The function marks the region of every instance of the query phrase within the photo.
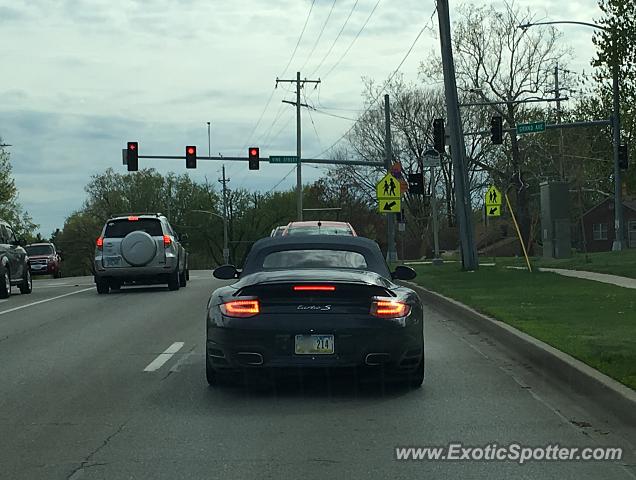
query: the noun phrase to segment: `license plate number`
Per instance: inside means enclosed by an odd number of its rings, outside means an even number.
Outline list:
[[[121,263],[121,258],[118,256],[108,256],[104,257],[104,264],[106,267],[119,266]]]
[[[334,335],[295,335],[295,353],[299,355],[334,354]]]

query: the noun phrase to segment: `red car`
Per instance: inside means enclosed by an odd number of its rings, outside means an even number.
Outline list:
[[[61,278],[61,256],[52,243],[35,243],[24,247],[28,255],[31,268],[31,273],[34,275],[47,275],[45,274],[53,275],[54,278]]]
[[[283,235],[291,235],[300,234],[305,235],[309,234],[318,235],[335,235],[358,236],[350,223],[345,222],[333,221],[319,221],[304,221],[290,222],[284,230]]]

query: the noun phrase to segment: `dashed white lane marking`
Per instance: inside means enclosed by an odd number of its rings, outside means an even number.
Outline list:
[[[155,371],[165,364],[169,359],[183,347],[184,342],[175,342],[162,353],[157,356],[151,363],[147,365],[144,371],[149,372]]]
[[[0,315],[2,315],[16,311],[33,306],[45,303],[56,300],[62,298],[77,294],[91,290],[94,290],[94,286],[90,288],[87,288],[68,293],[61,295],[38,301],[24,305],[23,305],[6,310],[0,311]]]

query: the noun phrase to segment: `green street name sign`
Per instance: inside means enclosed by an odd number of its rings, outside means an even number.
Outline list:
[[[541,132],[545,131],[546,127],[545,121],[539,121],[541,122],[536,122],[524,124],[518,124],[516,127],[517,133],[520,134],[532,133]]]
[[[298,161],[298,157],[296,156],[270,156],[269,158],[269,162],[272,163],[297,163]]]

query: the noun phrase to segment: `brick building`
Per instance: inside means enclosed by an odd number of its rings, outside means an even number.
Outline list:
[[[589,210],[583,216],[583,221],[585,233],[585,238],[588,252],[594,252],[611,251],[615,236],[614,221],[614,199],[610,197]],[[626,246],[630,248],[636,248],[636,200],[623,200],[623,213],[627,240]]]

